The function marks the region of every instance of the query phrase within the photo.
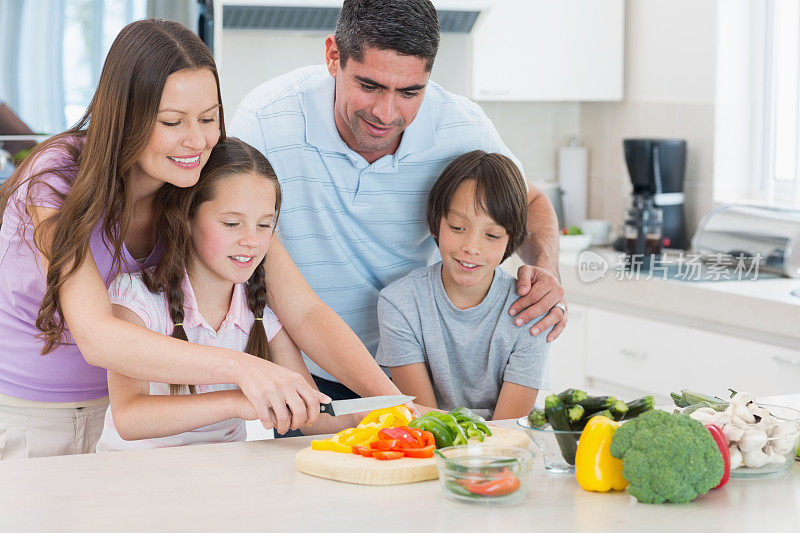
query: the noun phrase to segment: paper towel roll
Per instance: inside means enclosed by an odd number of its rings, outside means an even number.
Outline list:
[[[560,148],[558,162],[558,173],[560,186],[564,191],[562,200],[564,212],[564,222],[566,226],[579,225],[581,221],[587,218],[587,182],[588,152],[586,148],[577,146],[575,142],[572,146]]]

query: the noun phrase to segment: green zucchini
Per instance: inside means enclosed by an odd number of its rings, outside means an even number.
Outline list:
[[[640,415],[641,414],[654,408],[654,400],[653,396],[647,396],[630,401],[626,404],[628,408],[628,412],[624,415],[623,419],[630,419]]]
[[[583,407],[579,405],[573,405],[567,409],[568,418],[571,425],[584,417],[585,411]]]
[[[610,408],[617,400],[617,398],[613,396],[590,396],[585,399],[577,403],[582,406],[587,414],[589,414]]]
[[[596,416],[604,416],[614,421],[614,416],[609,409],[604,409],[604,410],[585,415],[585,416],[572,425],[574,431],[582,431],[590,419]]]
[[[557,395],[552,394],[545,399],[545,413],[548,421],[553,429],[557,431],[573,431],[570,423],[567,409]],[[562,456],[567,463],[571,465],[575,465],[575,455],[577,448],[577,440],[572,434],[556,433],[555,436],[561,450]]]
[[[574,405],[578,404],[587,398],[587,393],[584,391],[570,388],[558,394],[558,397],[564,405],[568,407]]]
[[[534,408],[529,414],[527,418],[528,422],[532,428],[540,428],[546,424],[547,422],[546,416],[544,410],[536,408]]]
[[[629,411],[629,407],[622,401],[618,400],[612,404],[609,409],[613,416],[613,420],[620,420],[625,417],[626,413]]]

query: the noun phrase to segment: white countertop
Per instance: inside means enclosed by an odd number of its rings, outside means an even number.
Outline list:
[[[345,484],[300,474],[295,468],[294,455],[308,444],[312,437],[298,438],[0,462],[0,531],[258,531],[407,531],[486,532],[499,531],[613,532],[742,531],[788,531],[796,527],[800,509],[800,467],[796,463],[788,475],[778,478],[748,480],[732,479],[725,488],[708,493],[689,504],[642,505],[625,493],[592,493],[581,490],[572,476],[547,475],[538,456],[530,480],[530,490],[524,502],[510,507],[486,507],[446,501],[437,481],[391,486],[366,486]],[[513,421],[503,421],[501,425],[513,428]]]
[[[591,283],[584,283],[579,275],[576,255],[561,255],[560,271],[568,302],[586,304],[664,321],[711,330],[764,342],[800,349],[800,298],[791,295],[792,290],[800,288],[800,280],[786,278],[760,279],[753,281],[693,281],[665,280],[655,276],[651,280],[642,275],[639,279],[617,279],[615,267],[619,254],[609,248],[590,249],[608,261],[609,269],[604,277]]]

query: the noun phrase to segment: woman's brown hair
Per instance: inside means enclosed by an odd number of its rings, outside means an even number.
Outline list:
[[[281,202],[281,189],[275,173],[265,156],[251,146],[236,138],[226,138],[214,147],[196,185],[189,188],[180,188],[167,183],[157,192],[155,222],[158,240],[163,244],[163,255],[159,264],[152,270],[143,271],[143,279],[150,292],[166,294],[171,319],[174,325],[172,337],[188,341],[183,324],[184,316],[182,282],[190,260],[194,256],[190,226],[201,204],[214,198],[218,187],[225,180],[244,173],[255,173],[272,182],[276,193],[275,216],[273,223],[273,232],[278,220]],[[256,319],[261,319],[267,303],[264,263],[263,259],[245,285],[248,306]],[[250,331],[245,352],[269,361],[268,342],[262,320],[255,320]],[[169,389],[172,394],[179,394],[186,386],[172,384]],[[189,385],[189,393],[195,393],[194,385]]]
[[[33,194],[44,190],[60,199],[61,206],[55,214],[36,226],[33,242],[49,263],[46,278],[46,288],[36,321],[43,343],[42,354],[49,353],[63,342],[65,326],[59,295],[60,288],[78,269],[85,259],[94,227],[102,220],[102,234],[113,249],[110,281],[124,267],[123,240],[133,216],[131,172],[145,148],[155,124],[162,93],[168,75],[184,69],[209,69],[216,79],[221,139],[225,136],[217,69],[210,51],[197,35],[178,23],[164,20],[149,19],[133,22],[122,29],[114,41],[105,60],[97,89],[84,115],[75,126],[36,147],[17,171],[0,190],[0,214],[7,207],[13,194],[24,184],[28,186],[24,205],[36,205]],[[34,163],[41,154],[64,152],[68,162],[54,168],[34,168]],[[47,173],[56,176],[68,193],[64,194],[41,178]],[[50,245],[44,246],[44,236],[50,237]]]
[[[474,180],[476,184],[476,208],[487,214],[508,233],[509,238],[503,260],[507,259],[523,242],[527,233],[527,191],[524,178],[515,163],[508,157],[498,153],[487,153],[480,150],[476,150],[457,157],[445,169],[430,191],[427,207],[427,219],[430,230],[438,244],[438,237],[441,219],[447,216],[454,196],[459,185],[468,180]]]

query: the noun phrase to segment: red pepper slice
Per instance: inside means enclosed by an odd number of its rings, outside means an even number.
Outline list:
[[[464,487],[465,489],[474,494],[490,497],[496,497],[510,494],[518,490],[521,484],[520,480],[515,475],[510,475],[502,478],[473,483]]]
[[[378,438],[382,440],[396,440],[405,443],[405,447],[418,447],[418,443],[415,437],[409,431],[406,427],[401,426],[399,427],[381,429],[378,434]]]
[[[422,435],[421,439],[423,447],[431,446],[435,446],[435,438],[433,434],[429,431],[422,431]]]
[[[352,446],[353,449],[353,453],[365,457],[372,457],[373,450],[366,446],[362,445]]]
[[[406,457],[415,458],[429,458],[434,456],[435,445],[431,445],[423,448],[415,449],[407,449],[403,450]]]
[[[709,431],[714,439],[722,455],[724,466],[724,473],[719,485],[713,488],[719,488],[723,486],[728,482],[730,475],[730,455],[727,443],[727,439],[721,429],[717,426],[713,424],[706,425],[706,427]]]
[[[374,450],[386,451],[393,450],[401,449],[401,445],[400,441],[396,440],[378,440],[370,443],[370,448]]]
[[[411,433],[414,438],[418,440],[420,439],[423,431],[417,428],[411,428],[404,426],[402,427]]]
[[[402,458],[404,455],[404,453],[400,451],[373,451],[373,457],[380,460],[393,460]]]

